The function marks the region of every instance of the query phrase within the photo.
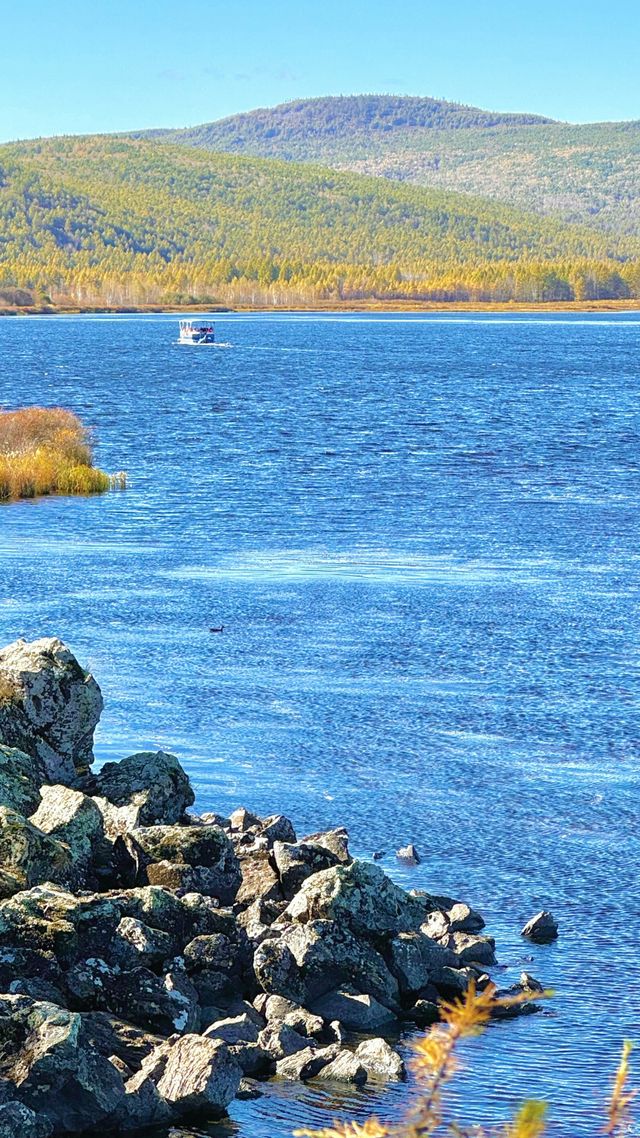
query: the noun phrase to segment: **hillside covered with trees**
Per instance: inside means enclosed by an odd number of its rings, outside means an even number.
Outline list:
[[[22,291],[37,303],[85,305],[131,305],[203,302],[234,304],[308,304],[360,299],[519,300],[528,301],[640,296],[640,243],[525,213],[499,203],[310,165],[243,157],[114,136],[91,136],[33,141],[0,147],[0,296],[8,303]]]
[[[583,223],[613,232],[640,234],[640,121],[574,125],[532,115],[499,114],[432,99],[372,95],[301,100],[182,130],[146,132],[161,141],[247,155],[317,162],[336,168],[488,197],[546,215],[557,215],[572,223]]]

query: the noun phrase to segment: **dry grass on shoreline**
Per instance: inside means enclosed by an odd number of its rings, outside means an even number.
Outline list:
[[[102,493],[112,488],[125,488],[126,476],[122,473],[111,476],[93,466],[90,433],[75,414],[61,408],[31,407],[16,411],[0,411],[0,502],[54,494],[66,495]]]

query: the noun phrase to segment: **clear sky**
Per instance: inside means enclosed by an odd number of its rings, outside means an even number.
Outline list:
[[[528,111],[574,121],[640,118],[640,0],[463,0],[177,0],[0,0],[0,140],[65,133],[102,132],[148,127],[190,125],[299,97],[370,92],[431,95],[495,110]]]

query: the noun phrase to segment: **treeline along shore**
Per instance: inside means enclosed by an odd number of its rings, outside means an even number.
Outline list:
[[[404,1062],[389,1043],[403,1026],[424,1027],[439,1020],[441,1000],[458,998],[473,985],[485,993],[496,1016],[535,1010],[535,1003],[501,1004],[487,972],[495,962],[495,943],[483,931],[484,919],[461,900],[398,887],[376,863],[353,859],[344,827],[299,837],[291,820],[278,813],[263,819],[240,807],[229,816],[194,812],[194,792],[177,758],[165,752],[136,754],[93,770],[93,735],[104,704],[99,686],[59,639],[19,640],[0,651],[0,1134],[28,1138],[131,1131],[223,1115],[235,1096],[256,1096],[261,1079],[322,1080],[355,1084],[404,1078]],[[527,931],[540,939],[556,934],[548,916]],[[511,994],[527,998],[536,985],[525,973]]]

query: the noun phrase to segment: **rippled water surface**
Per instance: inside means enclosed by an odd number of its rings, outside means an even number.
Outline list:
[[[301,833],[336,823],[349,826],[354,853],[388,850],[383,866],[405,884],[461,897],[483,911],[499,945],[500,982],[513,983],[525,966],[558,993],[547,1014],[495,1025],[468,1049],[470,1063],[460,1082],[468,1120],[502,1120],[526,1094],[550,1099],[554,1133],[577,1138],[598,1132],[602,1097],[624,1034],[640,1040],[638,795],[640,624],[639,620],[640,326],[637,317],[282,317],[221,317],[217,326],[229,349],[181,348],[174,344],[177,321],[170,317],[6,319],[0,322],[0,403],[64,404],[97,428],[99,465],[129,471],[129,491],[98,498],[21,503],[0,508],[0,641],[54,634],[63,637],[99,678],[107,703],[95,746],[100,760],[151,746],[176,751],[194,779],[198,807],[228,812],[241,803],[261,812],[285,811]],[[233,1104],[231,1121],[209,1133],[244,1138],[282,1138],[304,1120],[319,1124],[338,1114],[390,1114],[409,1093],[404,1087],[348,1093],[271,1084],[257,1102]],[[532,947],[517,934],[524,920],[543,905],[554,912],[562,933],[553,947]],[[413,870],[398,870],[392,851],[414,839],[425,860]]]

